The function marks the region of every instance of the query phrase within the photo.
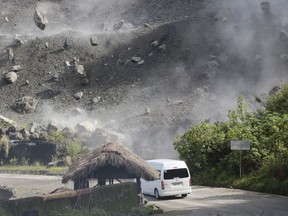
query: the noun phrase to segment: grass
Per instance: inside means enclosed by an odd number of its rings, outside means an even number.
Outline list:
[[[15,166],[11,165],[4,165],[0,166],[0,172],[3,173],[10,173],[25,174],[50,175],[63,175],[68,169],[68,167],[49,167],[42,165],[39,164],[35,165],[19,165]]]

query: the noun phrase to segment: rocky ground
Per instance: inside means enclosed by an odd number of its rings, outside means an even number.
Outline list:
[[[147,0],[143,1],[129,0],[118,1],[90,0],[83,1],[77,0],[43,1],[29,0],[25,1],[13,0],[0,0],[1,5],[0,30],[0,70],[2,77],[0,84],[0,114],[14,120],[19,124],[34,122],[46,124],[56,120],[63,127],[69,126],[73,127],[79,122],[87,119],[98,127],[125,135],[127,145],[144,157],[178,157],[172,146],[176,131],[181,133],[194,123],[204,119],[223,120],[228,110],[235,107],[237,97],[243,93],[252,103],[251,109],[257,109],[259,105],[252,101],[255,95],[261,95],[280,83],[287,81],[288,29],[285,10],[288,6],[284,0],[280,0],[275,3],[261,5],[261,1],[193,0]],[[31,113],[24,113],[15,108],[15,103],[24,96],[28,96],[38,101]],[[44,29],[39,28],[33,19],[36,9],[49,20]],[[75,114],[74,109],[79,107],[82,111]]]

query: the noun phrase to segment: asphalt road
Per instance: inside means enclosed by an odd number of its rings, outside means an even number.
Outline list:
[[[229,215],[246,216],[252,216],[256,215],[263,216],[288,216],[288,197],[268,194],[258,193],[240,190],[223,188],[214,188],[198,186],[192,186],[192,193],[185,198],[178,197],[174,198],[166,198],[158,200],[150,196],[145,196],[148,200],[150,204],[154,204],[164,210],[164,215],[179,216],[183,215],[204,216],[225,216]],[[60,187],[73,188],[72,183],[66,184],[65,185],[61,183],[61,177],[57,176],[26,175],[10,174],[0,174],[0,184],[3,184],[13,186],[16,190],[17,197],[22,197],[40,194],[48,193]]]

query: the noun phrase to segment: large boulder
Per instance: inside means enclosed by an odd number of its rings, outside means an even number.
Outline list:
[[[0,116],[0,127],[7,128],[14,125],[16,123],[14,121],[1,115]]]
[[[33,98],[28,96],[25,96],[23,97],[15,102],[15,103],[12,107],[16,112],[24,114],[29,113],[31,113],[35,111],[37,106],[38,102],[37,100]]]
[[[75,126],[75,129],[79,132],[93,132],[96,128],[94,124],[92,122],[88,121],[84,121],[79,123]]]
[[[60,132],[61,134],[62,135],[66,138],[73,138],[76,132],[73,128],[66,127]]]
[[[59,128],[57,123],[55,122],[51,122],[50,124],[49,122],[47,129],[47,133],[50,135],[55,135],[57,133],[58,129]]]
[[[48,23],[48,19],[38,10],[36,10],[34,14],[34,21],[37,26],[42,30],[44,30],[46,26]]]
[[[7,81],[7,82],[12,84],[16,82],[18,77],[17,78],[17,74],[16,73],[12,71],[13,72],[7,72],[9,73],[5,74],[5,78]]]
[[[0,185],[0,201],[3,201],[8,200],[12,197],[15,196],[16,192],[16,191],[13,187],[5,185]]]

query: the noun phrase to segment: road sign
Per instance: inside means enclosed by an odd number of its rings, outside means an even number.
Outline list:
[[[250,150],[250,142],[248,141],[243,140],[240,140],[236,141],[231,141],[230,146],[232,151],[233,150],[240,150],[240,179],[242,175],[242,150]]]
[[[250,142],[248,141],[243,141],[239,140],[241,141],[231,141],[230,146],[232,151],[233,150],[250,150]]]

